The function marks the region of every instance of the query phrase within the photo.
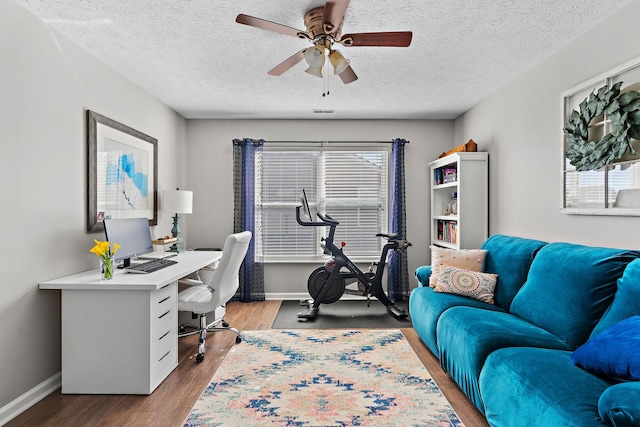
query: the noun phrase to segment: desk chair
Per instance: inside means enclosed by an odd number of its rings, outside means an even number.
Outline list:
[[[216,267],[208,266],[198,271],[197,277],[200,279],[182,279],[178,283],[192,285],[178,293],[178,310],[191,312],[194,319],[199,318],[199,325],[194,331],[181,332],[177,335],[181,337],[200,333],[198,351],[196,362],[200,362],[204,359],[206,332],[231,331],[236,333],[236,344],[241,342],[240,334],[237,329],[231,327],[221,318],[207,325],[206,313],[213,312],[220,308],[224,308],[226,304],[235,294],[239,286],[239,269],[247,251],[252,235],[249,230],[228,236],[224,244],[222,256]],[[222,327],[216,326],[222,321]]]

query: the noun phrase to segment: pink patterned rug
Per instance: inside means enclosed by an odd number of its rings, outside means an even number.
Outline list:
[[[463,427],[462,423],[399,330],[271,330],[242,332],[243,342],[233,347],[184,421],[183,426],[441,426]]]

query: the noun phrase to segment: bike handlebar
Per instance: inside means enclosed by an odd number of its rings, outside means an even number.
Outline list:
[[[296,208],[296,220],[300,226],[335,226],[339,225],[339,222],[333,219],[327,215],[323,215],[318,212],[317,215],[319,219],[320,217],[321,222],[313,221],[303,221],[300,217],[301,205]]]
[[[320,220],[321,221],[303,221],[300,216],[302,206],[296,206],[296,220],[299,225],[304,226],[324,226],[335,227],[340,224],[328,215],[324,215],[319,212],[315,213]],[[393,242],[397,243],[397,250],[404,250],[413,244],[405,240],[397,240],[397,235],[393,234],[378,234],[377,237],[383,237],[387,238],[389,242]]]

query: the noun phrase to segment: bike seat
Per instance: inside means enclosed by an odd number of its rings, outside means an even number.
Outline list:
[[[396,234],[389,234],[379,233],[375,235],[377,236],[375,237],[382,237],[386,238],[390,240],[394,240],[398,238],[398,235]]]

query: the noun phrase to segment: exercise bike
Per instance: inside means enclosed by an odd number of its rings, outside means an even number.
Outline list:
[[[398,319],[404,319],[409,315],[389,299],[382,287],[382,281],[388,250],[395,250],[403,253],[412,243],[402,240],[398,240],[396,234],[379,234],[375,236],[387,239],[378,262],[372,263],[367,272],[363,272],[343,253],[344,241],[339,248],[334,243],[334,234],[339,222],[327,215],[317,212],[316,214],[320,221],[314,221],[310,211],[304,190],[301,199],[302,206],[296,207],[296,221],[302,226],[329,227],[328,237],[322,239],[321,248],[332,257],[325,264],[312,272],[308,280],[308,291],[314,302],[309,302],[307,311],[298,313],[298,319],[315,319],[318,314],[320,304],[330,304],[339,300],[345,292],[358,294],[366,296],[369,307],[371,295],[375,297],[386,306],[388,312]],[[347,281],[353,281],[354,279],[358,281],[358,291],[347,290]],[[307,219],[306,221],[301,218],[301,210]]]

